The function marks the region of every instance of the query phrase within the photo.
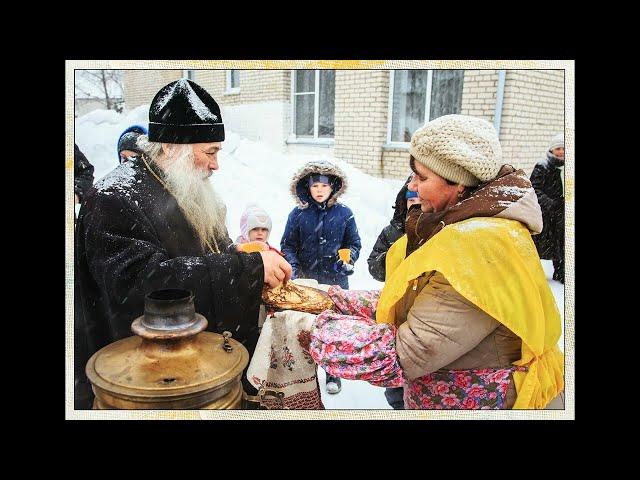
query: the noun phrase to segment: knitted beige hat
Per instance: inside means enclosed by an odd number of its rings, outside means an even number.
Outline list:
[[[561,133],[554,136],[551,141],[548,148],[548,152],[556,148],[563,147],[564,147],[564,135]]]
[[[411,140],[410,153],[416,160],[445,179],[467,186],[475,186],[480,183],[495,179],[502,165],[502,153],[497,133],[492,124],[485,120],[469,116],[452,114],[440,117],[427,123],[414,133]]]

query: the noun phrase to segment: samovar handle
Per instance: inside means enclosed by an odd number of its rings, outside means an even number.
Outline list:
[[[229,338],[233,337],[232,336],[232,333],[228,331],[224,331],[222,334],[224,339],[223,348],[225,352],[230,353],[233,349],[233,348],[229,342]]]

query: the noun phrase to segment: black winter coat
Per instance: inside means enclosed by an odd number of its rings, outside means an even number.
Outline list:
[[[410,175],[403,187],[399,191],[396,198],[393,217],[389,224],[383,229],[378,238],[367,261],[369,266],[369,271],[373,278],[384,283],[386,272],[386,254],[389,249],[405,232],[405,222],[407,213],[406,200],[406,194],[411,177]]]
[[[558,238],[564,235],[564,195],[559,160],[549,152],[546,159],[539,162],[535,166],[530,179],[535,191],[542,211],[543,221],[543,229],[541,233],[532,237],[537,248],[540,258],[550,259],[560,254],[559,248],[564,246],[564,238]]]
[[[94,168],[76,144],[74,144],[74,193],[77,194],[81,202],[83,199],[85,194],[93,184],[94,176],[93,177]]]
[[[162,186],[140,159],[122,164],[97,183],[86,196],[78,217],[75,242],[76,302],[75,330],[77,335],[76,374],[82,372],[91,354],[110,343],[132,335],[130,324],[144,311],[144,296],[153,290],[171,288],[189,289],[194,293],[196,310],[208,320],[207,330],[220,333],[226,329],[253,354],[259,334],[257,323],[264,275],[261,256],[257,253],[235,253],[228,235],[217,242],[223,253],[212,253],[205,250],[171,194]],[[87,387],[86,378],[76,378],[77,398],[81,400],[92,396],[81,391]],[[148,164],[161,179],[163,174],[153,163]]]

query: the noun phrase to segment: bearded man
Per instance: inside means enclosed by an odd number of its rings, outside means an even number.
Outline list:
[[[218,104],[204,89],[192,81],[181,79],[163,87],[155,96],[150,107],[148,135],[139,136],[137,143],[143,155],[119,166],[95,184],[88,193],[79,213],[75,243],[75,409],[91,408],[92,393],[83,369],[91,355],[108,344],[132,335],[130,327],[133,320],[144,313],[144,296],[153,290],[174,288],[191,290],[194,294],[196,311],[208,319],[208,330],[220,333],[226,329],[253,354],[259,334],[257,321],[263,284],[275,287],[291,276],[291,266],[275,252],[239,253],[229,237],[225,224],[226,207],[208,179],[218,167],[217,155],[224,139],[224,128]],[[243,374],[243,384],[250,394],[256,394]]]

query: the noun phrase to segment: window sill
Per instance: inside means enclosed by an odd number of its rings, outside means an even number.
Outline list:
[[[387,143],[382,146],[383,150],[399,150],[408,151],[410,147],[410,143],[408,142],[405,143],[401,142],[390,142],[392,143]]]
[[[284,143],[288,144],[292,144],[307,145],[326,148],[334,146],[334,139],[289,139]]]
[[[236,95],[240,94],[240,88],[233,88],[235,89],[230,89],[225,91],[224,94],[227,95]]]

